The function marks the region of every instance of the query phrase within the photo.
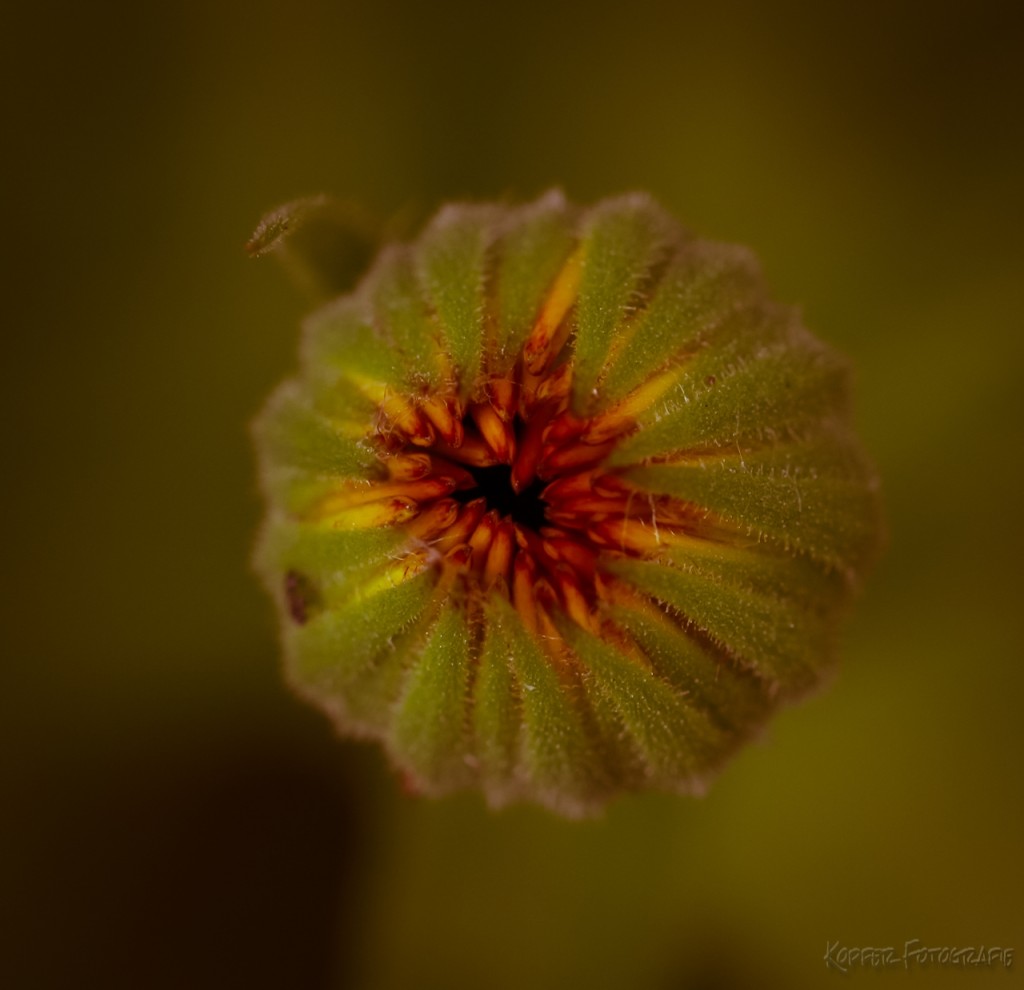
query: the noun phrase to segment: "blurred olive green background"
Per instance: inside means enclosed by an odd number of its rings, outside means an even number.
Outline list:
[[[5,3],[0,33],[3,115],[3,634],[0,985],[5,988],[396,988],[551,987],[640,988],[851,985],[1010,986],[1024,972],[1024,842],[1021,434],[1024,44],[1014,4],[593,4],[241,3],[29,3]],[[744,751],[703,800],[623,799],[602,821],[571,825],[529,808],[493,815],[473,795],[431,804],[401,796],[376,749],[334,739],[326,722],[283,690],[271,613],[247,566],[259,509],[246,425],[268,391],[293,365],[302,302],[273,263],[248,261],[241,247],[263,211],[297,195],[332,191],[383,218],[423,215],[447,197],[531,196],[556,183],[580,201],[646,188],[700,235],[754,247],[779,298],[802,305],[808,324],[856,362],[859,424],[884,478],[891,542],[846,635],[843,666],[826,692],[777,718],[762,742]],[[1012,945],[1019,955],[1013,972],[827,973],[825,944],[899,946],[912,937],[933,945]]]

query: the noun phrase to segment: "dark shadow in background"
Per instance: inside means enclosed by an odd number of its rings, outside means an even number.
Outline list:
[[[348,942],[358,937],[357,898],[363,886],[365,823],[354,796],[356,777],[341,764],[329,768],[288,739],[238,735],[200,750],[191,744],[176,755],[129,746],[98,764],[71,759],[52,774],[38,773],[6,814],[15,838],[8,848],[4,898],[18,894],[3,925],[1,984],[13,990],[67,987],[140,988],[323,988],[347,985]]]

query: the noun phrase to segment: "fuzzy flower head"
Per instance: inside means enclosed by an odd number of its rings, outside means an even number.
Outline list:
[[[875,477],[850,429],[848,365],[804,329],[796,313],[771,301],[748,251],[694,239],[646,196],[630,195],[579,210],[554,192],[527,206],[455,205],[442,209],[414,244],[386,248],[357,289],[313,314],[304,329],[300,373],[276,390],[255,426],[268,512],[257,550],[257,568],[279,608],[289,680],[346,734],[378,739],[411,787],[428,795],[479,787],[492,805],[530,799],[569,816],[593,813],[619,792],[649,789],[695,793],[778,705],[814,687],[834,657],[837,626],[877,547],[878,509]]]

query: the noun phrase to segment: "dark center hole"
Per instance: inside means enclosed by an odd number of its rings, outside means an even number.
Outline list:
[[[546,483],[537,479],[521,493],[517,494],[511,484],[511,467],[506,464],[481,468],[469,468],[477,484],[475,488],[454,492],[453,497],[459,502],[466,503],[481,497],[485,498],[488,509],[496,510],[500,516],[509,517],[519,525],[537,530],[546,524],[545,513],[546,505],[540,496]]]

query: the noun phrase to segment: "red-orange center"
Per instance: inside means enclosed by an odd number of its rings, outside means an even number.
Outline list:
[[[633,419],[619,407],[587,419],[570,413],[568,365],[537,375],[524,370],[514,379],[491,380],[484,399],[462,408],[455,398],[426,397],[420,401],[394,400],[381,406],[376,435],[391,478],[377,490],[393,499],[393,510],[436,563],[465,576],[483,590],[507,594],[525,617],[556,603],[579,624],[594,629],[596,601],[613,597],[613,584],[602,574],[601,561],[620,555],[644,556],[654,552],[669,538],[693,531],[697,522],[691,505],[640,491],[605,463],[618,442],[636,428]]]

